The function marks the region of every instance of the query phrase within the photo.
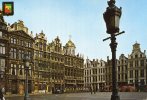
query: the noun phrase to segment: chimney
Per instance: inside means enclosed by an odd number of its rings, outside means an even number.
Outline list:
[[[144,54],[146,54],[146,50],[144,50]]]

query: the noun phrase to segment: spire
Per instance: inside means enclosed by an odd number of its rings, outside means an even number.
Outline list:
[[[72,33],[69,33],[69,39],[70,41],[72,37],[71,34]]]
[[[41,30],[41,33],[43,33],[43,30]]]
[[[69,36],[69,40],[71,40],[72,36],[70,34]]]

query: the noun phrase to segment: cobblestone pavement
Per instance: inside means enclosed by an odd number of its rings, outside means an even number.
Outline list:
[[[111,94],[113,93],[107,92],[99,92],[95,94],[85,93],[72,93],[66,94],[68,93],[64,94],[44,94],[34,95],[30,95],[31,100],[110,100]],[[133,93],[129,92],[121,92],[120,94],[119,92],[120,98],[122,100],[147,100],[147,92],[131,92]],[[24,100],[24,97],[22,96],[16,95],[12,95],[14,96],[6,96],[6,100]]]

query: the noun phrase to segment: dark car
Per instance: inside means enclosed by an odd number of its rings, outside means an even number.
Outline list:
[[[53,92],[56,94],[60,94],[64,92],[60,89],[57,89]]]

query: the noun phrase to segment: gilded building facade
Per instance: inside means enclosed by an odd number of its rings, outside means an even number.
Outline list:
[[[98,59],[95,60],[94,58],[93,61],[91,61],[88,59],[86,59],[86,62],[84,68],[85,66],[84,71],[84,79],[85,77],[84,84],[85,88],[88,89],[91,87],[92,87],[97,91],[104,91],[104,88],[106,84],[106,70],[105,72],[106,66],[106,62],[102,60],[98,61]]]
[[[49,49],[47,43],[47,37],[46,39],[44,32],[43,34],[43,30],[41,33],[37,34],[36,35],[34,38],[35,41],[34,46],[34,93],[47,93],[51,92],[51,75],[50,60],[49,61],[50,57],[50,54]]]
[[[70,40],[66,43],[66,44],[63,49],[64,53],[64,57],[65,73],[65,85],[64,83],[65,88],[65,92],[74,92],[83,91],[84,83],[84,61],[83,57],[79,55],[80,54],[75,55],[75,48],[76,48],[74,43]]]
[[[44,33],[42,32],[38,34],[34,37],[32,32],[29,32],[28,28],[24,25],[23,21],[19,20],[19,21],[14,23],[11,25],[6,23],[4,20],[2,15],[0,15],[0,68],[0,73],[1,79],[0,86],[5,87],[6,91],[6,93],[15,94],[24,94],[25,86],[24,88],[26,76],[24,62],[23,57],[24,59],[24,54],[27,54],[30,60],[29,72],[28,79],[29,93],[53,93],[59,90],[63,92],[74,92],[83,91],[84,81],[83,76],[84,78],[84,68],[83,70],[84,63],[84,57],[78,54],[75,54],[75,46],[74,44],[70,39],[63,48],[62,44],[58,36],[52,42],[48,43],[47,38],[46,38]]]
[[[62,91],[63,93],[64,89],[64,77],[65,73],[64,60],[63,49],[62,45],[58,36],[52,41],[52,42],[48,44],[50,52],[50,60],[51,76],[51,81],[52,93],[54,93],[58,90]]]
[[[147,62],[146,57],[146,53],[145,49],[143,53],[141,50],[140,45],[139,43],[135,43],[133,46],[133,48],[132,52],[128,57],[128,84],[134,85],[137,89],[138,87],[146,85],[147,79],[146,81],[147,77],[147,65],[146,61]]]

